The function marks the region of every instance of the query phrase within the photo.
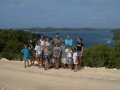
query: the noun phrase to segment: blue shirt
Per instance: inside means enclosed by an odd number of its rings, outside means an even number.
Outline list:
[[[21,51],[24,53],[24,59],[29,59],[30,57],[30,49],[29,48],[25,48]]]
[[[67,46],[71,46],[72,48],[73,44],[73,40],[71,39],[66,39],[65,42],[66,47]]]

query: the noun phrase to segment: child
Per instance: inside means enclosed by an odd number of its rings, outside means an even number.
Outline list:
[[[40,39],[39,42],[40,40],[40,44],[43,48],[45,46],[45,42],[44,37],[45,36],[41,35]]]
[[[60,47],[61,47],[61,59],[62,67],[65,68],[66,68],[67,61],[66,56],[65,50],[66,50],[65,42],[63,40]]]
[[[27,67],[29,67],[30,54],[30,50],[27,45],[26,43],[24,46],[24,49],[21,50],[22,53],[24,53],[24,65],[25,69]],[[27,66],[26,64],[27,61]]]
[[[50,46],[49,38],[47,38],[45,44],[45,46]]]
[[[73,63],[72,58],[72,51],[70,46],[65,50],[67,57],[68,65],[69,69],[73,70],[72,69],[72,61]]]
[[[53,52],[53,50],[54,46],[55,46],[53,41],[50,41],[50,44],[49,49],[51,54],[50,57],[49,67],[53,67],[54,65]]]
[[[74,49],[73,58],[73,62],[75,65],[75,69],[74,71],[75,73],[78,69],[78,62],[77,55],[78,57],[76,49]]]
[[[34,51],[35,47],[35,42],[32,42],[34,41],[30,39],[29,43],[30,53],[30,62],[31,62],[30,66],[33,66],[34,65],[35,57],[35,49]]]
[[[41,61],[43,62],[44,57],[44,53],[45,43],[44,36],[42,34],[39,41],[40,42],[40,46],[41,46],[43,50],[42,53],[42,57]]]
[[[44,52],[45,64],[44,68],[46,71],[49,67],[49,63],[48,63],[50,58],[50,54],[51,54],[49,49],[47,45],[44,50]]]
[[[35,45],[36,57],[38,64],[39,68],[43,66],[42,57],[42,51],[43,49],[41,45],[40,46],[40,42],[37,42],[36,47]]]
[[[56,44],[56,45],[53,49],[53,55],[55,62],[55,68],[58,69],[59,67],[59,62],[60,54],[61,50],[58,44]]]

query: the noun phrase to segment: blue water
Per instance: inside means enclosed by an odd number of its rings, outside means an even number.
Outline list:
[[[108,30],[104,31],[78,31],[74,32],[76,31],[67,32],[63,31],[65,32],[41,32],[41,34],[46,35],[50,37],[54,38],[56,33],[59,33],[61,37],[61,38],[65,40],[67,35],[67,34],[71,34],[71,37],[74,41],[76,44],[77,39],[79,36],[83,38],[83,42],[85,47],[96,46],[94,45],[102,44],[106,44],[110,46],[113,46],[114,45],[114,41],[112,40],[113,34],[109,31],[111,30]],[[111,40],[111,43],[109,44],[107,44],[108,40]]]

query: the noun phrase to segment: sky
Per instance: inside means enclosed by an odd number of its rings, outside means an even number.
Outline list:
[[[0,28],[22,28],[29,27],[27,28],[34,27],[51,27],[62,28],[66,27],[73,28],[120,28],[120,0],[0,0]]]

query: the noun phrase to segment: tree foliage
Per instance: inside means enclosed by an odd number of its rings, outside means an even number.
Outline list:
[[[11,60],[12,59],[19,59],[20,55],[19,57],[20,54],[19,54],[22,48],[23,48],[23,44],[26,43],[28,43],[28,40],[34,38],[34,35],[33,37],[32,33],[21,31],[7,30],[0,30],[0,56],[3,57],[4,57]]]

